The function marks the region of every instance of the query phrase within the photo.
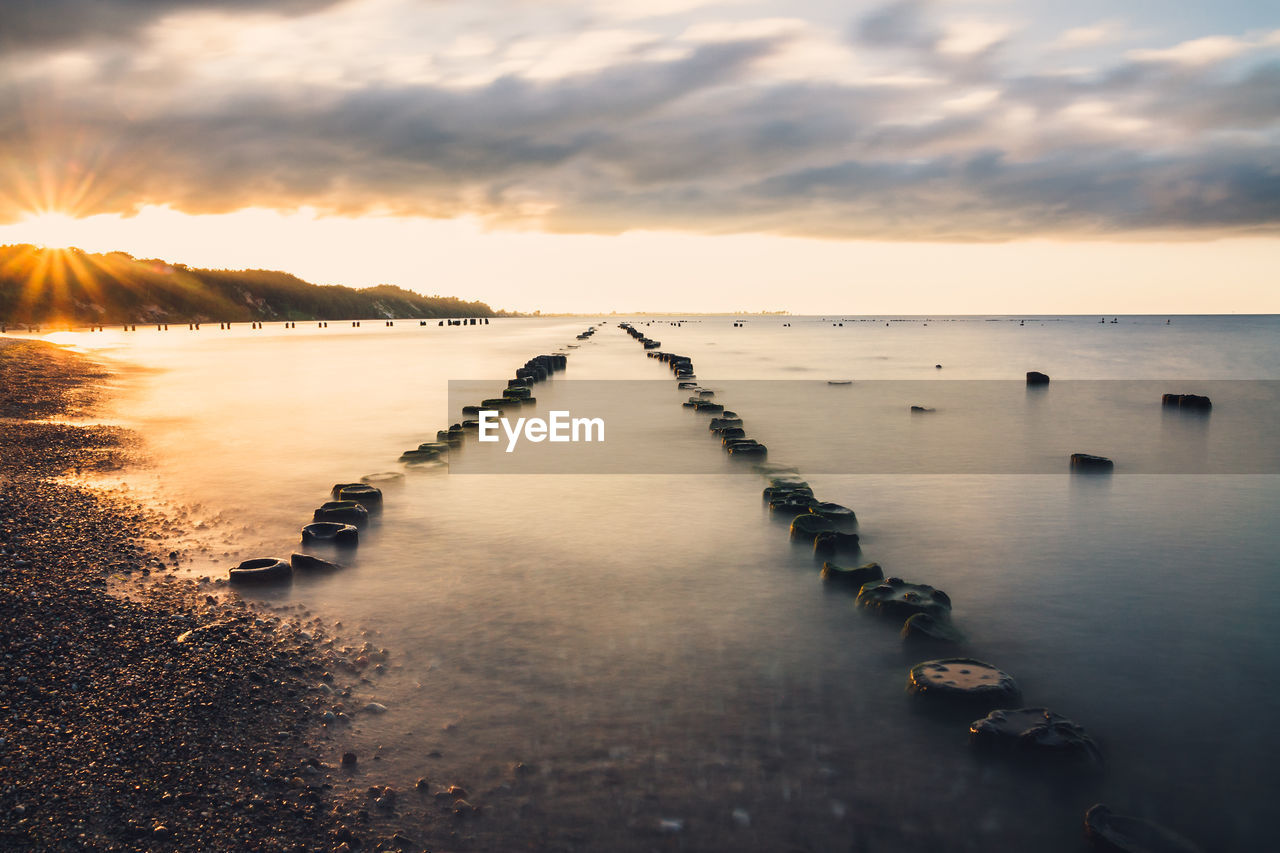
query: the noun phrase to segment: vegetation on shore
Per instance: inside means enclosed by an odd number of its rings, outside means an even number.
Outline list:
[[[0,324],[77,325],[170,322],[219,322],[471,317],[506,316],[482,302],[437,295],[426,296],[389,284],[359,289],[336,285],[316,285],[284,272],[261,270],[221,270],[199,269],[155,259],[137,259],[125,253],[90,254],[77,249],[44,249],[29,245],[0,246]]]

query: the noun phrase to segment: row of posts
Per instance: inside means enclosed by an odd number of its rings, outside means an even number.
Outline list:
[[[441,319],[437,326],[489,325],[489,318]],[[0,334],[9,333],[11,327],[14,331],[24,331],[30,333],[41,333],[41,326],[33,324],[16,324],[12,327],[5,323],[0,323]],[[89,327],[89,332],[106,331],[106,325],[94,324]],[[137,324],[124,323],[121,327],[122,331],[137,331]],[[157,323],[156,331],[169,331],[169,323]],[[251,329],[264,329],[264,324],[260,321],[251,321]],[[228,322],[219,322],[219,329],[230,330],[234,324]],[[297,328],[297,321],[287,321],[283,323],[283,328]],[[188,323],[188,330],[200,330],[202,323]],[[317,321],[317,328],[327,328],[329,324],[327,321]],[[351,327],[361,327],[361,321],[351,321]],[[394,321],[388,320],[383,323],[388,327],[395,326]],[[428,321],[420,319],[419,326],[428,326]]]

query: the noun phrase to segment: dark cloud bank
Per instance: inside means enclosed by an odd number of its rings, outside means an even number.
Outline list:
[[[287,15],[308,13],[333,5],[340,0],[4,0],[0,5],[0,45],[7,51],[26,52],[93,41],[133,38],[147,25],[171,13],[196,10],[241,11],[264,11]]]

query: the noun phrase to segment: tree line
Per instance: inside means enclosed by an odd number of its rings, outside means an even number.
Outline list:
[[[512,316],[480,302],[439,295],[423,295],[389,284],[360,289],[337,285],[317,285],[280,271],[200,269],[156,259],[139,259],[121,251],[95,255],[76,249],[46,249],[29,245],[0,246],[0,322],[15,324],[73,325],[168,322],[220,322],[473,317]]]

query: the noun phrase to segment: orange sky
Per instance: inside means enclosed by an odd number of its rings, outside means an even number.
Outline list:
[[[616,236],[547,234],[534,231],[486,231],[475,221],[377,217],[346,218],[252,210],[223,215],[191,216],[153,207],[132,218],[106,214],[77,220],[58,215],[0,227],[0,243],[29,242],[101,252],[115,250],[207,267],[285,269],[313,282],[363,286],[387,282],[423,292],[478,298],[507,310],[569,312],[789,310],[795,313],[1280,313],[1280,240],[1260,238],[1166,242],[1026,240],[1002,243],[881,242],[804,239],[754,234],[711,236],[665,232],[634,232]]]

